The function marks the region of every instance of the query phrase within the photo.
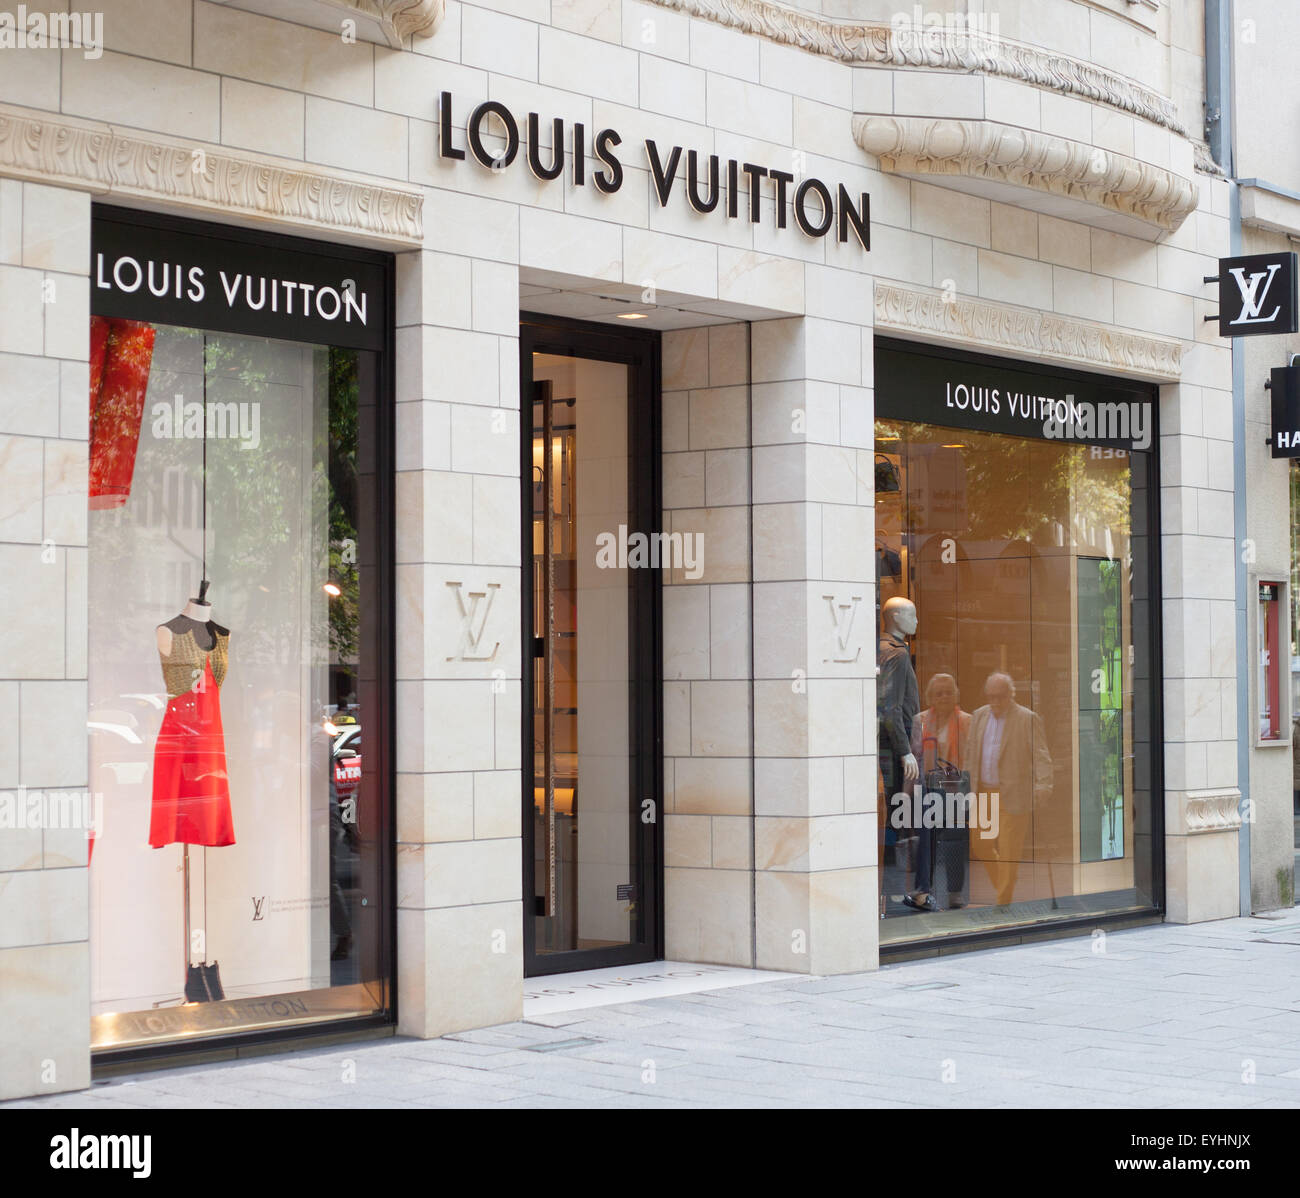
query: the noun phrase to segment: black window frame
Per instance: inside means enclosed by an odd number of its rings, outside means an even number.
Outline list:
[[[662,614],[662,588],[660,570],[630,571],[629,590],[636,650],[634,670],[642,699],[634,705],[636,745],[643,746],[633,761],[633,785],[656,805],[654,822],[643,825],[636,893],[644,927],[642,940],[626,945],[540,954],[535,950],[534,755],[532,696],[534,683],[531,580],[532,544],[532,446],[529,387],[533,352],[578,356],[627,364],[633,376],[634,399],[629,406],[629,463],[632,474],[630,515],[645,532],[662,528],[661,333],[524,312],[520,316],[521,703],[521,770],[523,951],[524,978],[660,960],[664,952],[663,842],[664,838]]]
[[[1112,388],[1139,396],[1151,404],[1151,445],[1146,449],[1129,449],[1130,455],[1141,454],[1146,460],[1146,552],[1144,564],[1148,577],[1147,618],[1142,625],[1134,624],[1134,636],[1143,631],[1147,641],[1150,772],[1151,904],[1114,912],[1073,916],[917,939],[901,939],[879,944],[881,963],[1031,941],[1099,928],[1118,927],[1162,921],[1166,911],[1166,881],[1161,558],[1160,385],[1041,362],[929,344],[877,335],[872,349],[939,359],[961,365],[1034,373],[1063,383],[1076,382],[1087,389]],[[889,373],[875,372],[873,425],[880,418],[916,422],[917,414],[907,412],[905,395],[891,396]],[[990,432],[1016,437],[1012,430],[989,428]]]

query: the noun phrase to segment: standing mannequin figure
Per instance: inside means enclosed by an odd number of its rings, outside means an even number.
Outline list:
[[[208,583],[202,582],[198,598],[192,598],[182,613],[156,628],[156,640],[169,699],[155,749],[149,843],[157,849],[173,843],[183,844],[183,893],[186,969],[185,998],[189,1003],[224,999],[217,962],[192,963],[189,846],[219,847],[235,843],[219,696],[219,689],[227,674],[230,631],[211,620],[211,606],[205,599]],[[206,929],[206,868],[204,872],[204,923]],[[206,955],[206,944],[198,950]]]
[[[897,794],[904,793],[919,777],[918,762],[911,745],[913,723],[920,709],[918,686],[906,641],[917,630],[918,620],[915,605],[901,595],[887,599],[882,610],[882,634],[878,643],[877,713],[878,717],[878,754],[884,789],[885,810],[892,810]]]

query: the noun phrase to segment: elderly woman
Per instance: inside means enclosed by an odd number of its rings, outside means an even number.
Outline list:
[[[920,766],[922,782],[940,759],[959,768],[963,769],[972,715],[960,708],[958,684],[950,673],[937,673],[931,677],[923,693],[926,707],[913,722],[913,750]],[[934,863],[938,832],[935,827],[914,829],[918,838],[915,885],[916,889],[903,900],[906,905],[922,911],[942,910],[931,892]],[[963,878],[949,878],[949,906],[963,906],[960,892]]]

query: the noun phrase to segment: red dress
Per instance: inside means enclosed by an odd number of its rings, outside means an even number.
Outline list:
[[[155,329],[147,323],[92,315],[90,331],[90,399],[89,508],[94,509],[121,507],[129,497],[154,347]]]
[[[191,631],[174,633],[171,651],[163,660],[163,672],[170,698],[156,743],[149,842],[153,848],[178,843],[218,847],[235,843],[218,691],[226,673],[229,634],[209,623],[209,635],[215,638],[212,650],[202,650]]]

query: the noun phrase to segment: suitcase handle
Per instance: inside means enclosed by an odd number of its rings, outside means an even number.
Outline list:
[[[946,780],[954,781],[958,779],[964,771],[949,761],[936,756],[936,764],[935,769],[943,771]]]

